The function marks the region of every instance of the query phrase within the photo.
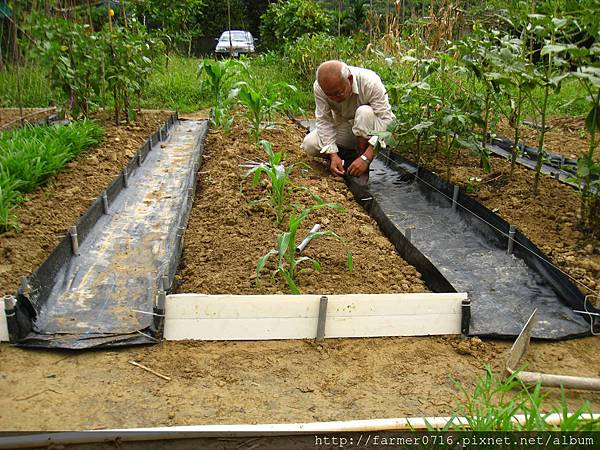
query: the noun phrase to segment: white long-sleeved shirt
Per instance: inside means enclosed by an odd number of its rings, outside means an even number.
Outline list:
[[[350,71],[353,76],[352,87],[352,93],[347,99],[340,103],[329,100],[316,80],[313,87],[316,105],[315,113],[319,138],[322,145],[321,153],[336,153],[338,149],[336,143],[336,127],[345,122],[351,125],[358,107],[364,105],[369,105],[385,130],[395,117],[391,109],[385,87],[377,74],[369,69],[349,66]]]

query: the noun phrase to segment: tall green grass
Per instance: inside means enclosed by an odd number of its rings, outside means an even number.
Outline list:
[[[196,58],[175,57],[171,57],[168,68],[162,67],[154,71],[150,78],[148,87],[142,94],[141,107],[151,109],[168,109],[189,112],[209,107],[209,99],[207,95],[201,95],[200,84],[198,77],[198,65],[201,61]]]
[[[29,192],[42,184],[52,175],[59,171],[65,164],[91,146],[99,143],[102,138],[102,129],[94,122],[83,120],[64,126],[27,126],[21,129],[0,133],[0,233],[17,227],[17,223],[13,213],[14,209],[21,199],[21,194]]]
[[[539,384],[532,387],[524,385],[514,374],[504,379],[493,373],[488,365],[485,375],[478,379],[472,391],[468,392],[460,383],[456,383],[460,393],[456,400],[456,416],[466,418],[469,430],[476,431],[600,431],[600,420],[587,419],[582,415],[593,413],[587,401],[575,411],[570,411],[563,389],[561,393],[561,401],[559,405],[547,406],[547,397]],[[564,415],[560,425],[550,425],[545,420],[551,413],[558,413]],[[517,415],[525,415],[525,420],[523,424],[516,423],[511,419]]]
[[[18,73],[20,84],[20,103],[17,86],[17,69],[13,66],[6,66],[0,73],[0,107],[46,107],[63,100],[60,92],[51,89],[48,82],[48,73],[43,67],[39,67],[34,64],[30,63],[19,68]]]

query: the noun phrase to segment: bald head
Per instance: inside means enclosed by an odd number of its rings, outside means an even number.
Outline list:
[[[328,98],[336,102],[342,102],[352,94],[352,75],[348,67],[344,62],[337,60],[331,60],[322,63],[318,68],[316,74],[317,82]]]

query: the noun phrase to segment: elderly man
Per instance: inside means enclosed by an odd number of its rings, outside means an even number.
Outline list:
[[[362,175],[368,176],[369,165],[374,157],[374,146],[378,138],[368,134],[373,131],[384,131],[394,118],[383,83],[376,73],[367,69],[349,66],[341,61],[332,60],[321,63],[316,74],[316,80],[313,87],[316,104],[316,128],[305,137],[302,147],[307,154],[313,156],[321,155],[329,157],[329,166],[332,174],[342,177],[345,173],[358,177]]]

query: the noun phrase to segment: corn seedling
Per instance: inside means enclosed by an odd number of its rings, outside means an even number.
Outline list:
[[[276,224],[281,223],[287,206],[286,201],[286,188],[293,165],[286,168],[282,163],[283,152],[273,152],[272,145],[269,141],[261,140],[260,143],[268,156],[268,162],[254,164],[246,173],[244,177],[252,176],[252,187],[256,187],[264,173],[270,182],[269,200],[276,214]]]
[[[296,241],[298,229],[304,220],[314,211],[326,207],[332,208],[339,211],[343,208],[336,204],[326,204],[322,202],[309,208],[302,209],[299,213],[290,215],[289,220],[289,226],[288,230],[278,235],[276,249],[272,249],[260,258],[259,258],[256,269],[258,276],[268,260],[272,256],[276,256],[277,260],[277,264],[272,276],[274,277],[279,274],[286,282],[292,294],[301,294],[297,284],[297,276],[300,271],[299,266],[304,262],[310,263],[315,270],[320,271],[321,266],[318,260],[307,256],[303,256],[297,257],[296,250],[298,243]],[[307,237],[315,239],[319,237],[330,236],[344,243],[344,240],[338,235],[332,231],[327,230],[308,233]],[[350,272],[353,266],[352,253],[348,248],[347,253],[347,267]]]
[[[218,61],[204,60],[198,67],[198,75],[200,79],[200,89],[202,93],[206,85],[210,93],[213,110],[212,122],[218,127],[220,127],[227,131],[232,127],[233,119],[228,113],[231,101],[225,94],[229,89],[231,85],[231,78],[241,70],[247,72],[248,68],[246,63],[242,61],[232,60]]]
[[[249,139],[253,138],[257,145],[260,139],[260,131],[262,123],[266,119],[271,119],[273,112],[286,109],[286,103],[280,100],[280,91],[283,89],[289,89],[295,92],[296,88],[291,85],[283,83],[278,83],[268,88],[269,94],[264,94],[243,80],[235,84],[229,96],[230,99],[237,98],[240,104],[246,108],[246,117],[250,120]]]

